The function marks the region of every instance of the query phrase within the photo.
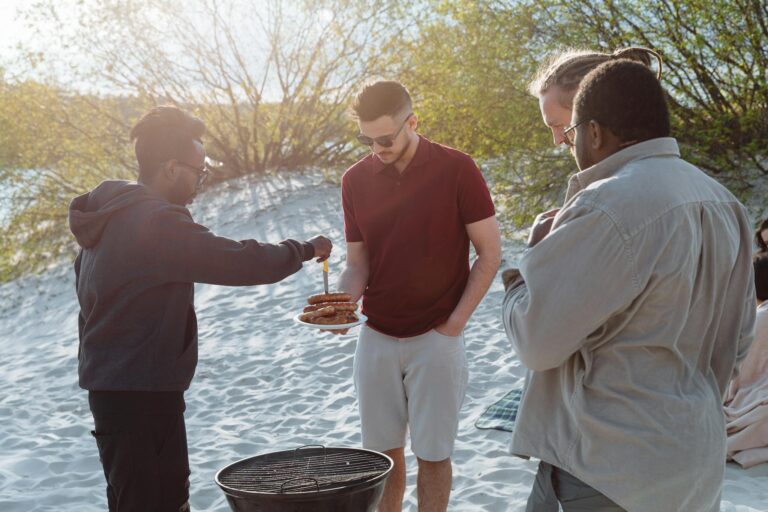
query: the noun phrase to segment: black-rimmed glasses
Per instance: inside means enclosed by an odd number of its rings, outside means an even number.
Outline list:
[[[573,147],[575,144],[575,131],[577,127],[588,120],[583,120],[570,126],[565,128],[563,132],[564,141],[568,146]]]
[[[211,170],[208,164],[204,163],[202,167],[196,167],[186,163],[182,162],[178,162],[182,167],[195,172],[198,176],[195,187],[197,191],[202,188],[209,177],[211,172]]]
[[[405,119],[398,130],[394,134],[382,136],[374,138],[369,137],[361,133],[357,135],[357,139],[360,143],[371,147],[375,143],[382,147],[388,148],[393,145],[395,140],[407,122],[413,115],[411,112]]]

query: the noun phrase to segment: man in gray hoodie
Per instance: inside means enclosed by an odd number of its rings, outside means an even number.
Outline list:
[[[303,262],[316,257],[319,262],[329,257],[333,244],[321,235],[302,243],[291,239],[275,244],[263,244],[253,240],[237,241],[217,236],[194,221],[185,206],[191,202],[208,176],[203,145],[204,123],[184,111],[168,105],[151,109],[130,132],[139,166],[138,182],[105,181],[92,191],[72,200],[69,215],[70,227],[81,248],[74,265],[79,306],[79,386],[89,391],[89,402],[95,423],[94,435],[107,482],[109,511],[189,511],[189,469],[184,418],[184,391],[188,389],[196,367],[198,345],[193,283],[245,286],[277,282],[301,269]]]
[[[526,511],[599,511],[660,512],[682,511],[719,512],[726,451],[722,396],[738,361],[745,355],[752,339],[755,319],[751,227],[745,208],[727,189],[681,158],[676,140],[670,137],[670,121],[664,93],[654,74],[646,66],[622,59],[602,64],[585,77],[576,96],[571,127],[564,130],[581,171],[570,179],[564,207],[555,214],[542,214],[534,224],[527,249],[520,262],[520,275],[509,287],[504,302],[503,319],[508,337],[529,373],[512,443],[513,454],[542,460]]]

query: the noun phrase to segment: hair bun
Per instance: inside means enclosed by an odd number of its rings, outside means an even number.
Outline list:
[[[662,72],[662,64],[663,60],[660,54],[650,48],[642,47],[629,47],[625,48],[621,48],[614,51],[611,56],[611,60],[619,59],[623,58],[640,62],[649,67],[651,67],[651,62],[655,59],[658,67],[657,72],[657,79],[661,80]]]

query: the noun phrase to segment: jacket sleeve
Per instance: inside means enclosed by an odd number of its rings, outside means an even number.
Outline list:
[[[520,264],[521,278],[506,293],[503,309],[503,321],[507,335],[523,364],[536,372],[558,367],[586,344],[591,333],[595,333],[614,314],[627,308],[640,293],[640,287],[629,245],[607,213],[582,205],[570,207],[559,214],[549,235],[523,255]]]
[[[276,283],[298,271],[303,263],[314,256],[314,247],[308,242],[303,243],[288,239],[276,244],[262,243],[255,240],[238,241],[215,235],[208,228],[194,222],[186,208],[168,207],[160,210],[154,214],[142,243],[153,245],[145,252],[150,255],[148,265],[158,272],[161,278],[170,282],[192,282],[236,286]]]

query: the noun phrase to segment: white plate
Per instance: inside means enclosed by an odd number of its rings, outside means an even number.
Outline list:
[[[294,317],[294,321],[302,325],[319,329],[324,330],[335,330],[346,329],[360,325],[366,322],[368,318],[364,315],[360,313],[355,313],[358,317],[358,321],[350,323],[342,324],[331,325],[319,324],[315,324],[303,321],[298,318],[305,313],[299,313]]]

